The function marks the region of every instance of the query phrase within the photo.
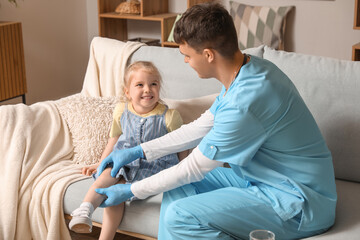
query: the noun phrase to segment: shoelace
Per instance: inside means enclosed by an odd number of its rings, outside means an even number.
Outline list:
[[[90,217],[90,210],[85,208],[79,208],[75,210],[71,213],[71,216],[75,217],[73,216],[79,217],[77,216],[86,217]]]

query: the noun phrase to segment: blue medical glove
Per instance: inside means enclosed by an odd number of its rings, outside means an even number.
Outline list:
[[[107,207],[111,206],[118,205],[123,202],[134,196],[134,195],[131,191],[131,184],[118,184],[105,188],[99,188],[94,190],[99,194],[108,196],[107,197],[107,199],[101,203],[100,207]]]
[[[140,145],[137,146],[132,148],[127,149],[115,150],[109,154],[109,156],[104,159],[99,166],[97,170],[99,176],[108,165],[112,165],[111,176],[115,178],[117,174],[120,169],[120,168],[133,161],[139,158],[144,158],[144,154],[142,149]]]

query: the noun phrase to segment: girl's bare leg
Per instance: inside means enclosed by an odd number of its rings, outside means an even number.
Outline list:
[[[91,186],[88,191],[83,200],[83,202],[80,207],[74,210],[71,215],[74,218],[69,222],[69,226],[70,230],[80,233],[88,233],[92,231],[92,223],[91,218],[93,211],[105,200],[104,196],[95,192],[95,189],[100,188],[105,188],[116,184],[119,180],[110,176],[111,168],[103,170],[103,172]]]
[[[106,168],[102,173],[91,186],[88,191],[83,200],[83,202],[91,202],[94,208],[95,209],[100,206],[101,203],[105,200],[104,196],[95,192],[95,189],[100,188],[104,188],[109,187],[117,183],[119,180],[115,178],[111,177],[110,172],[111,172],[111,168]]]
[[[118,227],[123,217],[124,209],[124,203],[119,204],[121,205],[111,206],[113,207],[108,207],[104,209],[103,220],[101,231],[99,238],[99,240],[110,240],[114,239],[115,234]]]
[[[125,203],[121,203],[121,204],[114,206],[104,208],[103,219],[101,231],[99,238],[99,240],[113,240],[117,229],[120,224],[123,217],[124,211]],[[122,177],[119,182],[119,184],[124,184],[126,183],[124,179]]]

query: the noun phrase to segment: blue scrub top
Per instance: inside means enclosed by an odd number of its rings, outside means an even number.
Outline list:
[[[212,129],[201,141],[199,148],[204,155],[211,159],[229,163],[231,167],[238,175],[247,180],[250,186],[258,186],[270,200],[275,211],[285,221],[301,213],[301,221],[298,230],[315,230],[329,227],[334,224],[337,195],[331,154],[314,119],[294,85],[286,75],[272,63],[266,60],[251,56],[251,61],[242,67],[237,77],[224,96],[226,91],[224,87],[210,109],[214,116],[214,125]]]

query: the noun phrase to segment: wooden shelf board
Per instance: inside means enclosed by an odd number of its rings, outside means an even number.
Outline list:
[[[353,44],[352,51],[353,49],[352,54],[352,60],[355,61],[360,61],[360,43],[358,43],[354,45]]]
[[[196,5],[202,3],[211,2],[214,0],[188,0],[187,3],[187,8],[189,8],[193,6],[194,5]]]
[[[102,18],[109,18],[128,19],[134,20],[151,21],[163,21],[164,19],[173,18],[177,16],[177,14],[175,13],[167,13],[154,15],[146,16],[142,17],[141,15],[127,14],[120,14],[113,12],[109,13],[105,13],[99,14],[99,17]]]
[[[162,43],[164,44],[161,45],[168,47],[178,47],[179,45],[177,43],[173,42],[166,42],[168,41]]]

